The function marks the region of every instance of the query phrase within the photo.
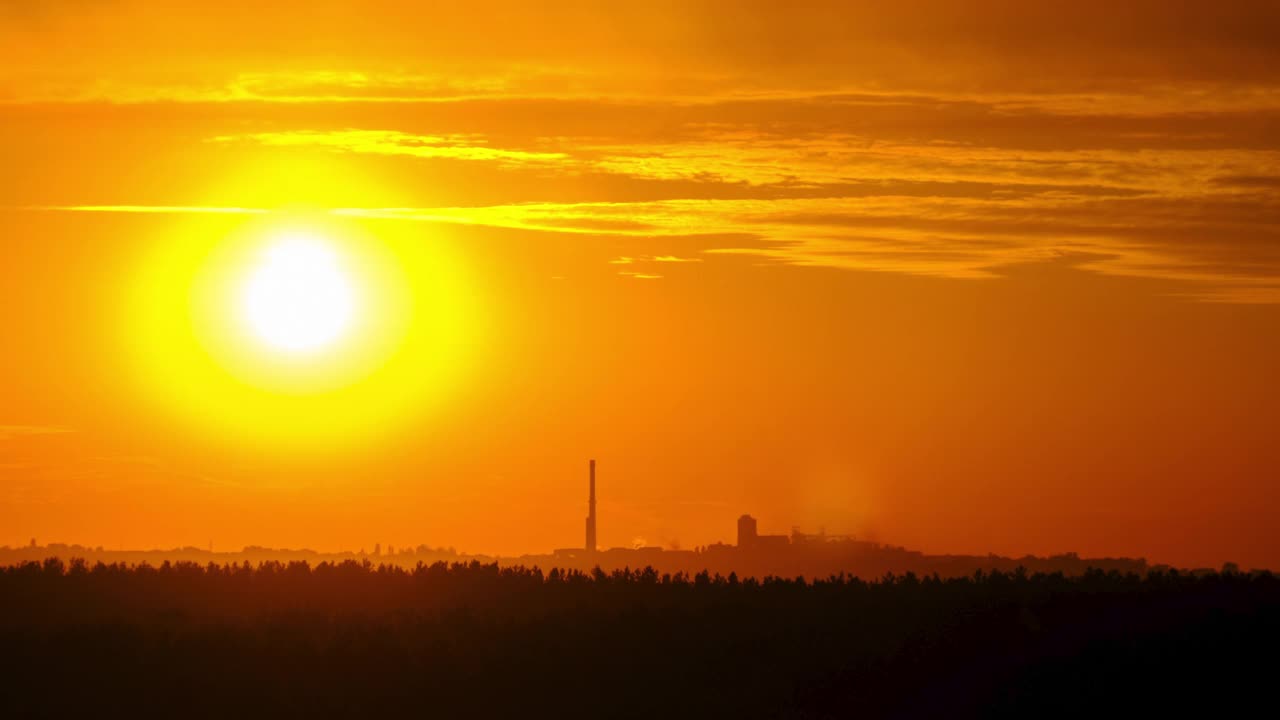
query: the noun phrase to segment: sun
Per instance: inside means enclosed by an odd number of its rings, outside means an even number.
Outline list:
[[[240,296],[242,320],[258,340],[272,349],[292,354],[310,354],[330,347],[348,333],[355,317],[356,299],[351,279],[334,247],[321,237],[299,232],[281,234],[264,248],[255,267],[250,270]]]
[[[180,420],[194,436],[273,450],[292,447],[310,458],[416,431],[423,420],[443,411],[476,370],[482,340],[487,334],[481,287],[457,241],[414,225],[386,224],[324,212],[274,211],[258,215],[185,218],[156,230],[119,305],[122,349],[131,369],[129,379],[162,417]]]

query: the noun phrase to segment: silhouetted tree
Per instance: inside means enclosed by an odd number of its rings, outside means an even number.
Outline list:
[[[529,717],[547,710],[529,708],[527,697],[562,693],[574,700],[554,707],[556,717],[779,717],[1017,717],[1184,714],[1235,715],[1273,682],[1270,665],[1253,661],[1280,641],[1280,582],[1270,573],[1152,571],[1146,575],[1093,568],[1080,575],[994,570],[956,578],[888,574],[873,583],[846,574],[800,577],[660,573],[652,567],[582,570],[436,562],[408,568],[362,560],[322,562],[107,564],[52,558],[0,568],[0,717],[166,715]]]

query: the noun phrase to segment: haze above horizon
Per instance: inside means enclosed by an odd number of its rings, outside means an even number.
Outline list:
[[[348,547],[433,543],[510,556],[583,544],[585,458],[601,458],[599,546],[701,546],[723,539],[741,512],[942,554],[1127,556],[1181,566],[1280,567],[1280,380],[1280,5],[1263,2],[1008,3],[515,3],[159,3],[14,0],[0,6],[0,546],[25,545],[32,536],[92,546]]]

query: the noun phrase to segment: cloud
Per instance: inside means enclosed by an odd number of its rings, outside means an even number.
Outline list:
[[[260,208],[201,206],[158,206],[136,205],[69,205],[67,206],[35,206],[22,209],[41,211],[143,214],[249,214],[254,215],[267,214],[271,210]]]
[[[196,14],[125,0],[109,12],[84,6],[74,13],[27,6],[0,35],[14,57],[0,75],[17,131],[0,152],[14,158],[12,176],[35,179],[6,189],[21,207],[119,213],[263,213],[269,202],[253,195],[253,183],[230,183],[205,207],[182,195],[167,175],[302,159],[391,179],[393,198],[354,196],[344,208],[330,200],[357,190],[341,186],[323,201],[337,215],[381,221],[437,222],[539,233],[635,240],[613,264],[652,269],[655,263],[722,262],[743,255],[768,263],[973,279],[997,277],[1009,265],[1085,254],[1087,271],[1185,282],[1188,295],[1213,300],[1280,301],[1280,49],[1271,36],[1280,12],[1274,2],[1217,6],[1191,2],[1083,3],[1068,16],[1045,4],[993,2],[978,10],[945,2],[735,7],[732,28],[721,22],[727,6],[717,1],[619,8],[506,6],[502,15],[544,30],[519,33],[461,9],[432,10],[429,22],[413,23],[416,11],[372,1],[365,13],[296,13],[296,4],[225,3],[215,12]],[[148,176],[143,162],[127,186],[112,162],[148,127],[146,148],[177,160]],[[93,142],[60,136],[31,151],[25,138],[93,125]],[[79,44],[87,28],[132,42]],[[141,17],[170,29],[166,34],[137,33]],[[213,69],[200,60],[214,49],[225,62]],[[692,254],[674,238],[704,238]],[[55,177],[51,168],[75,166],[75,178]],[[30,104],[52,98],[70,107]],[[482,28],[491,42],[470,42]],[[56,50],[84,46],[73,58]],[[391,11],[397,23],[375,20]]]
[[[212,141],[221,143],[248,142],[281,147],[316,147],[334,151],[383,155],[395,155],[431,159],[453,159],[479,161],[495,161],[503,165],[531,164],[544,165],[564,160],[567,156],[562,153],[504,149],[489,147],[483,138],[463,135],[441,136],[419,135],[387,130],[352,130],[337,131],[291,131],[214,137]]]
[[[1215,185],[1228,188],[1248,190],[1280,190],[1280,175],[1232,175],[1212,178],[1211,183]]]
[[[657,255],[653,256],[633,257],[625,256],[619,257],[609,261],[609,264],[622,265],[628,265],[638,263],[694,263],[704,261],[700,258],[688,258],[671,255]]]
[[[121,0],[108,3],[11,1],[0,4],[0,45],[8,50],[0,80],[15,96],[182,97],[213,87],[235,100],[289,97],[425,96],[487,89],[512,94],[555,92],[600,96],[622,93],[689,96],[854,86],[927,90],[1080,94],[1105,89],[1159,88],[1173,80],[1206,88],[1265,85],[1275,80],[1280,54],[1273,37],[1280,9],[1265,0],[1214,4],[1190,0],[1082,1],[1068,13],[1051,4],[996,0],[959,4],[945,0],[911,0],[893,3],[852,3],[833,0],[795,4],[742,4],[715,0],[627,4],[564,3],[532,5],[514,0],[481,6],[406,5],[392,0],[326,4],[324,12],[299,0],[268,3],[228,0],[213,6]],[[232,68],[216,82],[207,77],[221,68]]]
[[[330,211],[338,215],[376,220],[447,223],[561,234],[628,237],[651,243],[701,237],[711,244],[702,249],[708,256],[749,255],[779,264],[971,279],[995,278],[1002,268],[1021,263],[1041,262],[1069,255],[1087,255],[1096,259],[1077,267],[1101,273],[1178,281],[1188,285],[1187,295],[1217,301],[1280,302],[1280,201],[1244,198],[1226,191],[1187,197],[1008,196],[995,198],[886,196],[857,198],[709,199],[622,203],[532,203],[463,207],[405,208],[340,208]],[[615,258],[610,264],[675,263],[698,259],[658,253]]]
[[[75,432],[73,429],[63,426],[37,425],[12,425],[0,425],[0,441],[16,439],[22,437],[69,434]]]

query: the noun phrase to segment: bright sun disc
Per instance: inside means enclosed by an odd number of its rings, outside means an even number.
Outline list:
[[[422,232],[421,226],[369,222],[337,215],[279,211],[257,216],[186,217],[157,227],[120,306],[123,348],[131,362],[130,380],[164,416],[182,421],[193,432],[275,452],[285,447],[305,448],[304,456],[313,457],[419,430],[421,420],[443,410],[467,377],[484,327],[480,294],[454,242]]]
[[[270,347],[292,353],[310,352],[330,346],[348,330],[353,318],[355,301],[351,283],[334,249],[317,238],[303,234],[291,234],[282,237],[267,247],[258,264],[250,273],[242,293],[242,310],[244,319],[255,335]]]

